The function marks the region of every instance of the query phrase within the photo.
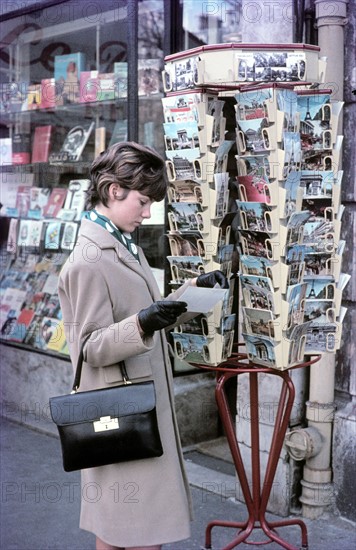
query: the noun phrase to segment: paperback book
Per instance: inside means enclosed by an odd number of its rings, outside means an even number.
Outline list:
[[[68,133],[59,152],[51,154],[49,157],[49,161],[53,163],[60,162],[78,162],[81,158],[84,149],[87,143],[95,124],[93,121],[90,125],[84,126],[74,126]]]

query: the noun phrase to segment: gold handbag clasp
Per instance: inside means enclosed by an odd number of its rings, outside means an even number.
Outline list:
[[[98,421],[94,421],[93,424],[95,433],[96,432],[100,432],[112,430],[117,429],[119,429],[119,422],[118,418],[112,418],[109,416],[102,416]]]

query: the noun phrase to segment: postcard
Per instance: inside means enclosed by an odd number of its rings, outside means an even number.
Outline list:
[[[227,172],[214,174],[214,181],[216,193],[216,197],[215,212],[214,218],[222,218],[226,214],[228,209],[229,191],[229,174]]]
[[[340,325],[337,323],[326,323],[324,324],[310,324],[308,328],[307,337],[305,348],[305,353],[309,354],[311,353],[334,352],[340,347],[341,335]]]
[[[188,93],[182,95],[172,96],[168,96],[162,99],[164,117],[165,123],[180,122],[199,122],[199,104],[203,101],[201,93]]]
[[[234,148],[236,150],[236,140],[231,140],[223,139],[215,151],[215,159],[214,174],[225,172],[227,171],[229,154]]]
[[[333,264],[339,261],[334,253],[316,253],[306,252],[305,257],[305,276],[333,276]]]
[[[272,312],[268,310],[245,307],[242,307],[244,324],[246,330],[245,331],[252,334],[263,336],[270,338],[275,338],[275,320],[274,316]]]
[[[302,160],[301,143],[300,136],[299,132],[289,132],[285,131],[283,134],[283,148],[285,152],[285,158],[284,162],[285,166],[289,166],[290,169],[299,169]]]
[[[305,319],[304,314],[305,305],[306,301],[305,299],[307,287],[306,283],[300,283],[289,287],[288,286],[286,299],[288,310],[286,322],[286,325],[281,328],[287,332],[287,336],[290,337],[291,330],[294,326],[299,325],[309,319]]]
[[[333,300],[318,300],[315,299],[311,300],[306,300],[305,305],[305,310],[304,315],[305,321],[311,321],[313,325],[318,324],[324,324],[331,323],[336,321],[336,316],[335,305]]]
[[[296,244],[301,244],[302,242],[304,227],[305,224],[309,219],[311,215],[309,211],[305,211],[301,212],[294,212],[290,217],[288,221],[287,228],[287,234],[286,243],[287,245]]]
[[[277,254],[280,246],[280,243],[276,241],[272,241],[270,233],[260,231],[240,230],[240,244],[243,254],[247,254],[253,256],[261,256],[273,260]]]
[[[205,257],[205,252],[204,241],[200,232],[185,232],[182,234],[177,231],[175,232],[171,232],[167,235],[169,242],[171,254],[173,256],[196,256]],[[211,256],[211,250],[210,253]]]
[[[253,202],[270,203],[271,199],[269,188],[270,187],[266,180],[257,176],[237,176],[238,183],[239,195],[241,201],[249,202]]]
[[[164,129],[165,150],[171,151],[189,149],[198,149],[198,156],[200,156],[199,129],[196,121],[191,122],[169,123],[163,123]]]
[[[213,363],[209,349],[209,344],[206,337],[201,335],[173,332],[172,336],[174,344],[174,349],[177,356],[181,359],[187,362],[209,364]]]
[[[239,259],[240,259],[241,269],[242,273],[249,275],[254,275],[260,277],[267,277],[272,280],[272,273],[271,269],[276,263],[264,257],[242,254]]]
[[[253,176],[266,182],[266,183],[270,183],[272,178],[278,178],[278,162],[274,163],[274,164],[270,162],[270,158],[265,154],[261,154],[263,155],[249,156],[240,157],[236,156],[238,174],[242,176]]]
[[[242,333],[245,343],[248,355],[250,360],[255,363],[264,365],[270,367],[276,367],[275,346],[275,342],[271,338]]]
[[[333,187],[340,184],[340,178],[336,177],[333,171],[328,171],[302,170],[300,173],[300,185],[303,189],[303,198],[317,198],[322,197],[327,198],[331,198],[333,194]]]
[[[192,319],[188,320],[177,327],[175,329],[176,332],[202,335],[202,336],[215,335],[217,328],[213,322],[207,316],[203,314],[199,314]]]
[[[239,209],[241,228],[248,230],[268,232],[278,232],[278,218],[276,210],[274,210],[267,204],[263,202],[244,202],[237,200],[236,203]]]
[[[193,181],[187,181],[179,181],[171,182],[168,188],[168,198],[170,202],[177,202],[198,203],[203,204],[203,197],[201,184]]]
[[[182,180],[191,180],[198,181],[202,179],[202,170],[200,162],[200,150],[196,148],[192,149],[177,151],[166,150],[166,155],[168,159],[166,162],[167,168],[167,172],[169,181]]]
[[[283,127],[285,131],[294,132],[298,131],[299,116],[299,112],[297,106],[297,93],[290,89],[282,89],[276,91],[276,100],[279,111],[282,111],[284,114],[284,122]]]
[[[300,186],[301,176],[301,172],[299,171],[291,170],[288,174],[287,178],[284,184],[284,187],[286,191],[285,205],[284,212],[284,216],[288,218],[296,211],[301,209],[301,204],[299,204],[298,195],[299,190]]]
[[[76,240],[77,233],[79,228],[78,224],[74,222],[65,222],[61,241],[60,248],[64,250],[73,250]]]
[[[202,215],[202,210],[200,205],[196,203],[179,203],[170,203],[168,206],[168,217],[170,225],[172,231],[178,231],[182,232],[187,231],[204,231],[204,223]]]
[[[268,127],[268,122],[266,118],[257,118],[259,119],[245,120],[239,120],[237,121],[239,129],[236,130],[237,136],[237,146],[240,154],[257,154],[264,153],[270,149],[270,141],[266,130]]]
[[[304,278],[304,281],[307,285],[306,298],[308,300],[333,300],[335,297],[335,283],[328,278],[324,279],[320,277],[314,277],[308,276]]]
[[[163,74],[164,91],[179,91],[194,88],[196,85],[198,77],[198,70],[197,66],[198,60],[198,56],[194,56],[184,59],[180,59],[171,62],[165,66],[165,70]]]
[[[187,311],[190,312],[207,313],[212,310],[215,305],[220,301],[224,299],[226,293],[226,289],[216,288],[209,288],[188,286],[184,292],[180,295],[179,300],[187,303]]]
[[[237,121],[242,120],[249,120],[259,118],[268,118],[267,104],[272,98],[272,88],[266,88],[264,89],[258,89],[250,91],[242,91],[234,96],[237,102],[235,106],[236,118]]]
[[[271,279],[265,276],[247,275],[240,275],[239,277],[243,296],[244,298],[244,305],[251,308],[262,309],[266,309],[276,313],[275,309],[274,300],[275,294]]]
[[[315,221],[308,221],[304,226],[302,243],[306,245],[308,252],[312,250],[317,253],[320,252],[333,252],[336,248],[336,241],[338,237],[335,232],[334,223],[323,219],[318,219]]]
[[[183,284],[187,280],[194,278],[205,272],[204,267],[203,259],[201,257],[191,256],[168,256],[167,258],[170,264],[171,271],[173,282],[177,284]]]

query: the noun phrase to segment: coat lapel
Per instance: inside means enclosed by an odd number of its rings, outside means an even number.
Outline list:
[[[138,246],[140,262],[134,258],[134,257],[123,244],[122,244],[105,229],[89,220],[83,219],[81,223],[79,236],[83,236],[93,242],[96,246],[102,250],[107,249],[112,249],[116,254],[119,260],[143,278],[147,285],[153,300],[159,299],[160,297],[158,286],[147,261],[141,248]]]

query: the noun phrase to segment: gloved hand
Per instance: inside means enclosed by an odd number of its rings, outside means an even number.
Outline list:
[[[224,273],[219,270],[214,270],[216,271],[209,272],[205,274],[200,275],[197,277],[196,286],[199,287],[213,288],[218,282],[221,288],[225,289],[229,288],[229,284],[228,280],[224,274]]]
[[[157,301],[147,308],[142,310],[138,314],[138,320],[142,329],[145,334],[151,334],[155,331],[159,330],[174,324],[178,317],[182,314],[187,311],[187,306],[186,302],[178,301],[170,301]]]

